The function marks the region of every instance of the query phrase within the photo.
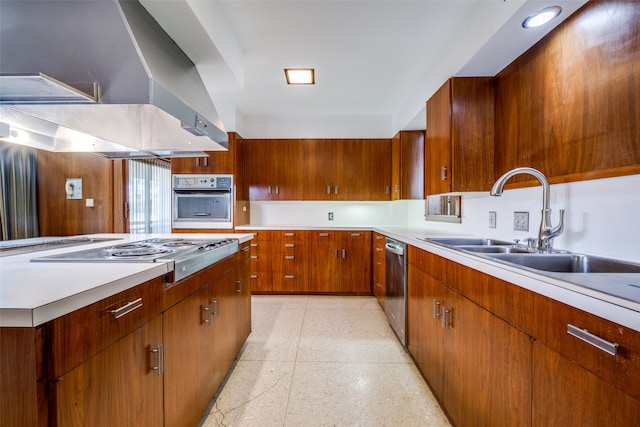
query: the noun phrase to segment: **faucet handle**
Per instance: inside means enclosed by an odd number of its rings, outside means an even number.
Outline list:
[[[538,239],[534,237],[527,237],[523,239],[514,239],[515,245],[517,247],[524,247],[531,250],[531,249],[535,249],[537,246]]]

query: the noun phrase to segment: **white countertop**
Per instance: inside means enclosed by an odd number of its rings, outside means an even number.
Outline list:
[[[635,330],[640,332],[640,303],[634,302],[601,292],[587,287],[511,265],[495,261],[490,258],[481,256],[436,244],[423,241],[418,238],[426,238],[454,236],[454,234],[446,234],[439,231],[432,231],[421,229],[383,227],[372,229],[404,243],[414,246],[519,286]],[[601,280],[612,285],[625,284],[629,282],[640,283],[640,274],[608,274],[601,276]],[[597,273],[591,273],[592,281],[597,282]],[[639,301],[640,299],[640,289],[637,289]]]
[[[102,247],[156,237],[211,238],[211,234],[181,234],[176,235],[108,234],[97,234],[90,237],[104,238],[113,237],[121,240],[89,244],[4,257],[0,258],[0,327],[29,327],[36,326],[144,282],[163,275],[172,270],[172,263],[163,262],[145,263],[118,263],[116,267],[113,263],[63,262],[30,262],[31,258]],[[252,234],[215,233],[216,238],[237,237],[241,244],[253,238]]]

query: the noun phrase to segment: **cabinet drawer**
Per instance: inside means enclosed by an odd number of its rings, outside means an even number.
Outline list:
[[[578,364],[617,388],[635,398],[640,399],[640,337],[640,333],[633,330],[540,295],[534,294],[534,315],[533,336],[540,342]],[[609,354],[595,345],[574,336],[568,333],[569,324],[580,330],[585,330],[594,337],[586,336],[587,340],[595,339],[595,344],[602,345],[609,343],[614,343],[618,345],[616,356]]]
[[[251,288],[252,292],[271,292],[273,289],[272,273],[268,272],[257,272],[252,269],[250,277]]]
[[[446,281],[445,275],[446,271],[445,266],[448,261],[446,259],[413,246],[408,246],[408,262],[437,280],[442,281]]]
[[[272,257],[269,255],[251,255],[251,273],[266,272],[270,272],[272,268]]]
[[[47,334],[51,347],[51,364],[49,370],[49,377],[53,379],[57,378],[140,326],[161,312],[163,299],[163,285],[162,278],[157,278],[102,300],[83,308],[51,321],[47,325]]]

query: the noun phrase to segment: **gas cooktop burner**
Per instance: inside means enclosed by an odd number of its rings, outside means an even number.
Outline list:
[[[171,250],[159,248],[144,247],[137,249],[130,249],[113,252],[112,251],[111,256],[116,257],[137,257],[153,255],[157,255],[171,252]]]
[[[135,249],[147,248],[151,248],[151,245],[146,244],[142,242],[133,242],[131,243],[114,246],[108,249],[108,250],[117,251]]]

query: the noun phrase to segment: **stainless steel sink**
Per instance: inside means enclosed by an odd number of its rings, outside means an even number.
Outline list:
[[[495,259],[542,271],[565,273],[640,273],[640,264],[580,254],[550,254],[530,253],[526,254],[518,253],[494,253],[486,255]]]
[[[514,242],[502,241],[493,239],[479,238],[467,238],[459,237],[457,238],[419,238],[422,240],[429,242],[436,243],[444,245],[453,246],[512,246]]]
[[[508,246],[472,245],[461,245],[456,248],[468,251],[478,253],[488,254],[507,253],[526,254],[532,252],[524,248],[512,246]]]

